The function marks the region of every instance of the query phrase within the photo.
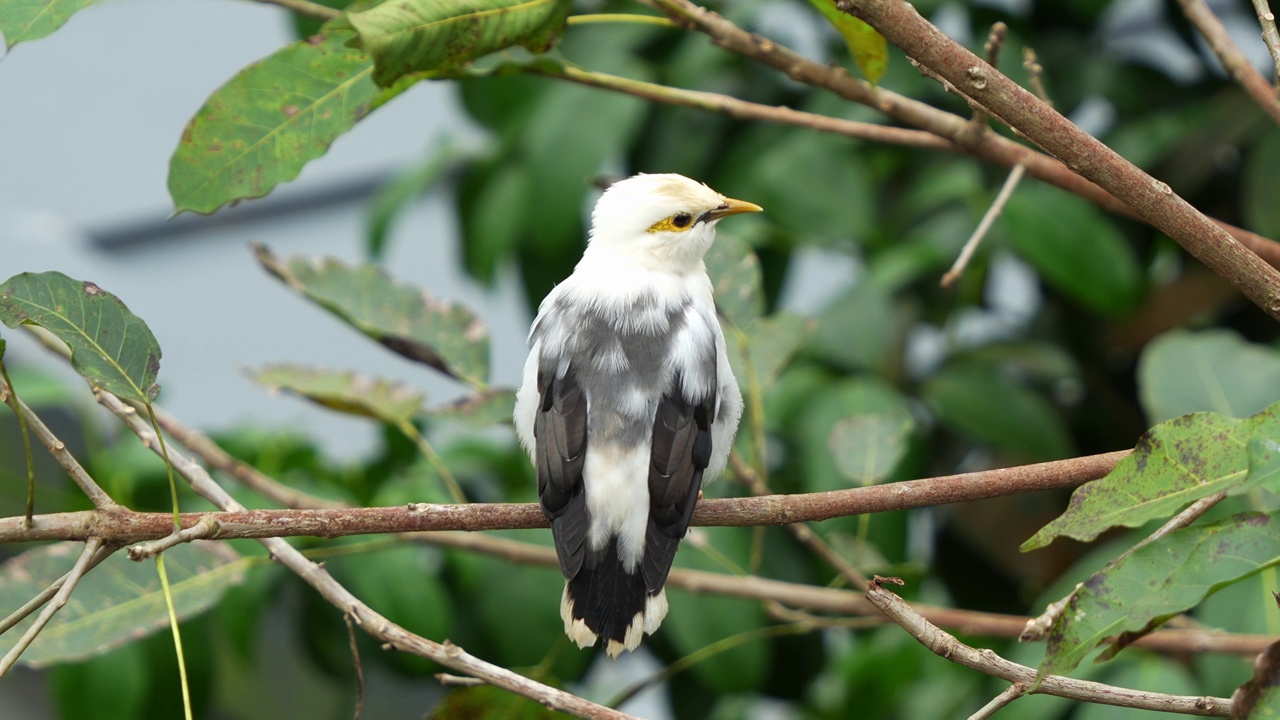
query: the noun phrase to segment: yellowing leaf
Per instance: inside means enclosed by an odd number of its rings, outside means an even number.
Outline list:
[[[888,60],[886,40],[880,33],[863,21],[836,8],[834,0],[809,0],[837,30],[845,40],[859,70],[870,83],[876,84],[886,71]]]

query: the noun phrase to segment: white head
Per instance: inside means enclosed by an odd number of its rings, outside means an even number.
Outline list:
[[[686,271],[698,265],[715,238],[715,227],[719,220],[730,215],[763,210],[752,203],[726,198],[705,185],[676,174],[639,174],[610,185],[597,202],[592,214],[592,225],[587,255],[607,254],[624,256],[630,261],[678,272]]]

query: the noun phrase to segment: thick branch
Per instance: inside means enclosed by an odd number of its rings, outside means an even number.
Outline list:
[[[797,82],[827,89],[846,99],[866,105],[900,121],[948,140],[973,157],[1012,169],[1017,164],[1025,165],[1029,175],[1078,195],[1110,211],[1145,220],[1139,212],[1090,180],[1078,175],[1057,159],[992,132],[974,132],[973,124],[963,117],[869,84],[850,75],[840,68],[817,63],[773,41],[743,30],[717,14],[686,0],[654,0],[654,4],[678,21],[706,34],[718,45],[779,70]],[[1214,221],[1224,230],[1276,267],[1280,267],[1280,244],[1244,229],[1219,221]]]
[[[866,21],[913,59],[985,107],[992,115],[1060,159],[1075,172],[1101,186],[1134,210],[1138,217],[1166,233],[1217,274],[1228,280],[1273,318],[1280,319],[1280,272],[1266,263],[1175,193],[1164,183],[1152,178],[1043,102],[938,30],[910,5],[899,0],[838,0],[838,7]]]
[[[974,649],[928,622],[899,597],[874,582],[868,585],[867,598],[926,647],[943,658],[990,675],[1029,687],[1036,683],[1037,670],[1005,659],[988,649]],[[1080,701],[1165,712],[1202,716],[1226,717],[1230,710],[1230,700],[1225,698],[1180,696],[1133,690],[1092,682],[1057,676],[1046,676],[1032,692],[1053,695]]]
[[[1107,474],[1129,450],[1025,466],[809,494],[701,500],[695,511],[692,524],[703,526],[742,526],[779,525],[963,502],[1043,490],[1074,487]],[[394,507],[243,510],[219,513],[187,513],[182,516],[183,528],[192,527],[211,514],[218,526],[212,537],[225,539],[303,536],[334,537],[350,535],[449,530],[488,530],[548,527],[546,520],[537,504],[489,503],[442,505],[416,503]],[[0,519],[0,542],[43,540],[78,540],[96,536],[116,544],[160,539],[173,533],[171,513],[137,513],[120,508],[109,512],[84,511],[35,516],[29,529],[21,517]]]

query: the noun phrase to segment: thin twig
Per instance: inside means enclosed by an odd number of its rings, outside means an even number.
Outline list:
[[[66,575],[62,585],[43,609],[34,622],[24,633],[18,641],[0,661],[0,678],[12,668],[19,658],[58,611],[64,607],[78,582],[89,569],[91,562],[104,544],[101,538],[90,538],[70,572]]]
[[[444,673],[438,673],[433,676],[444,686],[465,687],[476,687],[486,685],[485,681],[472,677],[460,676]]]
[[[1026,693],[1027,686],[1021,683],[1015,683],[998,695],[976,712],[970,716],[968,720],[985,720],[1014,700]]]
[[[1184,15],[1199,31],[1223,66],[1265,112],[1271,115],[1276,122],[1280,123],[1280,100],[1271,84],[1257,71],[1232,38],[1229,31],[1203,0],[1179,0]]]
[[[1029,83],[1034,93],[1051,108],[1055,105],[1049,95],[1043,79],[1044,69],[1040,63],[1037,55],[1033,48],[1026,46],[1023,51],[1023,67],[1029,72]]]
[[[879,616],[879,610],[865,599],[861,592],[800,584],[754,576],[739,576],[675,568],[669,575],[666,586],[697,594],[713,594],[765,602],[777,602],[794,609],[848,616]],[[1160,652],[1181,654],[1210,652],[1254,656],[1276,639],[1268,635],[1250,635],[1201,630],[1163,629],[1141,639],[1136,645]],[[431,532],[405,536],[427,544],[496,556],[513,563],[558,568],[558,559],[551,548],[479,533]],[[914,609],[933,623],[966,635],[1016,638],[1026,623],[1026,617],[919,604],[911,604]]]
[[[34,512],[34,503],[36,482],[34,461],[32,452],[27,424],[26,415],[13,386],[6,367],[3,361],[5,342],[0,339],[0,400],[9,405],[17,417],[21,434],[28,475],[26,503],[24,517],[29,528]]]
[[[1253,0],[1253,4],[1260,23],[1263,37],[1273,60],[1274,72],[1276,86],[1280,88],[1280,31],[1278,31],[1274,13],[1270,9],[1268,0]]]
[[[48,428],[35,412],[15,394],[11,394],[11,398],[18,408],[35,436],[97,508],[105,508],[118,507],[110,497],[82,467],[60,439]],[[8,386],[4,380],[0,379],[0,393]]]
[[[156,556],[168,549],[179,544],[217,536],[220,525],[217,519],[214,515],[209,514],[202,517],[195,524],[155,541],[128,548],[128,556],[130,560],[139,561]]]
[[[999,21],[993,24],[984,47],[987,63],[995,68],[998,64],[999,53],[1006,39],[1008,29],[1006,24]],[[975,109],[970,120],[971,125],[978,131],[987,131],[989,117],[984,109]]]
[[[323,598],[346,614],[367,633],[394,649],[422,656],[460,672],[483,679],[491,684],[532,699],[550,708],[584,718],[618,720],[631,717],[571,694],[532,680],[507,669],[476,658],[450,642],[438,643],[412,633],[376,612],[334,579],[323,566],[307,558],[280,537],[259,539],[274,559],[284,565],[319,592]],[[188,481],[193,490],[222,510],[239,512],[246,510],[210,477],[205,469],[174,448],[168,454],[174,469]],[[119,417],[147,448],[160,455],[161,450],[156,433],[133,409],[111,393],[95,389],[97,400]]]
[[[1065,162],[1072,170],[1109,191],[1146,222],[1167,234],[1213,271],[1234,285],[1269,316],[1280,320],[1280,272],[1260,258],[1182,198],[1165,183],[1151,177],[1007,77],[995,70],[929,23],[913,6],[901,0],[837,0],[837,7],[865,21],[920,64],[935,71],[989,109],[994,117]],[[685,0],[658,0],[665,5]]]
[[[1025,165],[1017,164],[1010,172],[995,199],[989,207],[975,230],[965,244],[953,265],[941,278],[940,285],[944,288],[949,288],[959,279],[981,241],[1003,209],[1011,195],[1025,173]]]
[[[72,574],[68,572],[56,580],[34,597],[16,610],[0,621],[0,634],[5,633],[47,602],[61,589]],[[99,564],[106,559],[119,547],[115,545],[103,544],[89,561],[86,572]]]
[[[1031,687],[1036,683],[1038,673],[1035,669],[1009,661],[989,649],[974,649],[929,622],[896,595],[881,587],[880,577],[867,588],[867,599],[934,653],[946,659],[986,674]],[[1180,696],[1127,689],[1099,683],[1057,676],[1048,676],[1041,679],[1033,693],[1052,695],[1085,702],[1199,716],[1226,717],[1230,711],[1230,700],[1225,698]]]
[[[354,713],[354,720],[360,720],[362,715],[364,692],[364,679],[362,665],[352,619],[350,615],[344,615],[344,620],[348,632],[349,646],[352,654],[356,683],[357,694]]]

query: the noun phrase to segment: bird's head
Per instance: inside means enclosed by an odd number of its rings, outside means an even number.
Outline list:
[[[677,174],[640,174],[612,184],[597,201],[592,216],[592,227],[588,252],[625,256],[631,261],[679,272],[696,266],[714,241],[715,227],[719,220],[730,215],[762,211],[760,207],[751,203],[727,198],[703,184]]]

